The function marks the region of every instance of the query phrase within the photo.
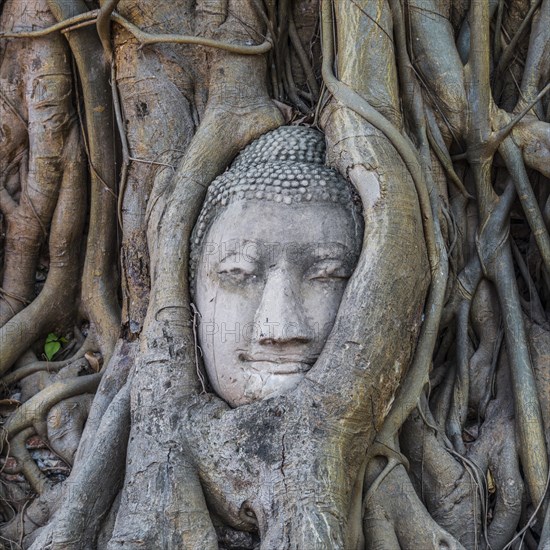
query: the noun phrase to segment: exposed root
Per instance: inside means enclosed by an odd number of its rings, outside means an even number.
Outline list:
[[[74,472],[66,482],[71,488],[61,507],[46,529],[43,529],[30,548],[40,550],[47,547],[62,548],[69,550],[84,550],[93,546],[101,526],[122,484],[130,422],[130,381],[118,393],[109,406],[100,424],[94,444],[86,458]],[[104,467],[109,463],[109,469]]]
[[[96,389],[102,377],[102,373],[98,373],[60,381],[52,384],[27,401],[12,414],[4,426],[7,433],[10,438],[26,428],[32,427],[36,423],[45,420],[46,416],[52,407],[63,400],[85,393],[93,393]]]
[[[111,43],[111,34],[110,30],[111,16],[113,12],[116,8],[120,0],[108,0],[103,2],[97,18],[96,25],[97,31],[106,56],[106,60],[108,64],[112,64],[113,58]],[[113,79],[112,86],[117,81]]]
[[[41,38],[59,31],[68,30],[77,30],[79,23],[96,23],[101,41],[109,61],[110,43],[110,33],[108,29],[111,20],[119,24],[127,30],[143,45],[163,43],[190,44],[216,48],[232,53],[244,55],[259,55],[267,53],[272,47],[271,41],[266,41],[256,46],[240,45],[202,37],[173,34],[157,34],[144,31],[114,11],[119,0],[115,0],[106,4],[99,10],[90,10],[72,17],[68,17],[49,27],[35,31],[25,32],[0,32],[0,38]]]
[[[66,399],[55,405],[51,408],[47,415],[47,439],[53,451],[63,459],[69,465],[73,464],[75,454],[81,440],[82,431],[87,419],[94,395],[87,392],[87,394]]]
[[[68,359],[59,361],[35,361],[22,365],[12,372],[4,376],[0,381],[4,386],[8,387],[35,373],[45,371],[52,372],[56,372],[78,361],[83,366],[88,362],[84,356],[90,351],[94,350],[94,343],[88,338],[74,355]]]
[[[101,424],[103,417],[113,400],[119,393],[126,383],[131,369],[134,365],[138,350],[138,343],[128,344],[120,339],[109,363],[103,367],[104,372],[90,409],[74,461],[77,468],[80,461],[87,460],[91,452],[91,448],[95,443],[96,434]]]
[[[398,465],[383,479],[378,489],[365,503],[366,508],[364,517],[367,548],[372,548],[415,550],[420,548],[427,550],[464,550],[463,546],[451,535],[443,529],[430,517],[415,491],[403,466]],[[373,465],[370,466],[371,471],[367,476],[372,476]]]
[[[307,83],[311,92],[311,100],[315,103],[319,97],[319,88],[313,69],[305,51],[297,31],[293,16],[289,13],[289,28],[288,30],[291,43],[297,55],[305,74]]]
[[[173,516],[178,523],[179,545],[207,548],[214,544],[215,536],[196,475],[187,464],[177,443],[179,436],[170,436],[175,427],[170,423],[173,398],[180,400],[192,393],[202,391],[195,367],[191,314],[188,301],[187,268],[189,237],[209,183],[224,170],[236,153],[250,141],[262,133],[278,126],[283,121],[279,111],[269,98],[263,84],[258,84],[257,75],[265,73],[265,61],[259,56],[238,57],[216,49],[210,59],[210,94],[206,111],[170,185],[159,192],[154,188],[150,209],[148,240],[153,284],[147,317],[142,335],[141,354],[132,386],[132,404],[139,398],[141,412],[133,418],[131,441],[128,451],[139,448],[141,457],[129,464],[119,510],[109,548],[132,547],[139,540],[151,545],[155,541],[173,539],[173,524],[166,519]],[[140,489],[142,482],[158,484],[153,479],[162,479],[164,490],[162,519],[156,508],[150,506],[151,495],[146,497]],[[226,32],[243,32],[242,22],[228,18],[224,26]],[[151,440],[149,426],[157,433],[166,433],[166,438]],[[188,513],[192,510],[193,522],[188,521]],[[182,510],[181,502],[189,504],[189,508]]]
[[[76,128],[73,122],[73,111],[71,103],[72,82],[65,63],[66,47],[61,37],[31,43],[25,50],[24,44],[16,44],[14,48],[20,47],[20,55],[26,57],[27,61],[19,60],[24,68],[16,101],[25,103],[24,134],[18,120],[13,121],[15,132],[9,131],[2,145],[2,153],[8,156],[1,161],[10,163],[12,150],[26,149],[29,153],[21,158],[14,175],[18,181],[17,188],[10,193],[3,184],[3,209],[7,224],[2,289],[0,296],[0,326],[4,324],[34,298],[35,275],[42,243],[46,240],[50,223],[56,206],[65,168],[65,160],[77,156],[78,141],[75,137]],[[23,15],[23,24],[42,26],[45,22],[43,13],[29,10],[29,15]],[[2,60],[3,74],[9,70],[8,65],[14,63],[14,55],[9,55]],[[35,64],[31,62],[32,55],[44,59],[43,63]],[[6,87],[14,95],[14,86],[2,81],[2,87]],[[8,121],[15,116],[13,111],[6,113]],[[9,166],[2,166],[9,175],[11,170]]]
[[[239,44],[233,44],[211,39],[201,37],[172,34],[154,34],[143,31],[115,12],[112,15],[112,20],[122,26],[127,30],[138,40],[141,45],[146,45],[164,43],[187,44],[192,44],[219,49],[230,53],[244,55],[261,55],[266,53],[270,50],[272,46],[271,42],[266,40],[261,44],[252,46]]]
[[[80,268],[80,244],[84,222],[85,197],[82,152],[80,148],[76,126],[73,128],[68,149],[65,153],[73,158],[65,164],[59,199],[53,217],[49,240],[50,266],[45,285],[38,297],[29,305],[0,328],[0,374],[5,373],[36,339],[44,335],[55,325],[67,323],[74,313],[74,304]]]
[[[116,196],[112,193],[116,186],[115,167],[116,163],[113,136],[113,118],[111,89],[108,84],[110,73],[102,54],[102,45],[92,29],[79,29],[67,37],[78,68],[82,89],[85,111],[95,115],[87,119],[85,138],[91,174],[91,194],[89,228],[82,282],[82,301],[97,336],[99,348],[106,362],[111,356],[119,333],[120,309],[116,293],[116,224],[111,223],[116,214]],[[48,4],[55,17],[60,21],[74,15],[75,11],[86,12],[88,7],[81,0],[70,6],[56,0],[49,0]]]
[[[92,22],[96,19],[100,10],[92,10],[73,17],[68,18],[51,26],[38,30],[26,32],[22,31],[16,32],[0,32],[0,38],[41,38],[53,33],[67,29],[79,23],[91,21]]]
[[[255,405],[253,419],[206,394],[196,340],[195,313],[188,299],[187,262],[190,233],[210,182],[251,139],[283,122],[270,96],[290,101],[306,113],[319,94],[314,55],[306,51],[293,19],[306,2],[264,1],[210,0],[141,6],[143,13],[115,12],[118,0],[107,0],[90,12],[85,1],[48,0],[58,24],[38,1],[38,20],[14,11],[16,26],[0,34],[3,58],[0,89],[0,221],[7,230],[0,297],[0,373],[6,386],[18,384],[23,403],[5,423],[5,451],[18,462],[1,473],[22,473],[39,496],[2,529],[2,535],[37,549],[178,547],[217,548],[212,509],[231,527],[260,530],[263,546],[306,547],[306,530],[321,517],[336,547],[350,532],[355,544],[384,549],[518,548],[550,545],[549,467],[550,421],[549,337],[545,310],[550,292],[550,196],[543,176],[550,177],[550,125],[543,121],[549,72],[550,0],[515,3],[472,1],[471,5],[394,0],[323,2],[323,78],[334,100],[321,102],[331,161],[360,189],[369,235],[377,237],[348,285],[348,301],[324,353],[299,390],[300,413],[293,417],[290,397]],[[73,377],[93,345],[90,341],[68,361],[41,362],[29,350],[44,334],[73,324],[78,300],[85,204],[83,156],[74,123],[72,76],[60,30],[68,39],[80,76],[84,110],[80,117],[89,161],[91,204],[80,308],[97,333],[97,346],[106,362],[103,374]],[[69,481],[56,488],[41,472],[24,444],[37,431],[73,468]],[[419,267],[409,281],[415,312],[392,306],[391,295],[400,283],[401,262]],[[35,273],[49,232],[50,267],[46,283],[36,298]],[[374,310],[400,326],[403,317],[419,320],[402,339],[383,329]],[[365,344],[371,336],[378,350],[392,347],[388,369],[378,373]],[[124,309],[120,328],[117,211],[123,234]],[[427,285],[422,230],[428,253],[432,286],[422,321],[420,297]],[[371,289],[364,274],[379,260],[387,270]],[[359,488],[348,524],[343,508],[354,481]],[[23,69],[15,90],[5,75],[15,59]],[[396,250],[379,237],[387,229],[397,247],[410,248],[395,262]],[[122,147],[122,173],[117,173],[115,119]],[[409,352],[416,348],[414,363],[396,394]],[[401,445],[411,465],[407,473],[395,440],[401,427]],[[512,98],[500,99],[503,86],[518,80]],[[306,80],[296,85],[292,62],[298,60]],[[163,167],[151,192],[152,173],[145,162]],[[271,64],[271,93],[266,90],[265,52]],[[453,32],[466,12],[470,13],[456,44]],[[363,366],[377,373],[365,390]],[[384,225],[387,205],[397,222]],[[81,436],[93,391],[100,385]],[[111,26],[114,21],[117,52],[113,57]],[[432,361],[431,395],[424,394]],[[4,14],[23,4],[8,0]],[[535,168],[542,175],[537,182],[525,168]],[[259,444],[271,458],[259,462]],[[505,166],[492,164],[498,149]],[[521,49],[532,26],[527,55]],[[194,413],[192,402],[210,403]],[[155,119],[174,118],[157,129]],[[363,318],[351,311],[359,303]],[[306,418],[317,426],[309,433]]]

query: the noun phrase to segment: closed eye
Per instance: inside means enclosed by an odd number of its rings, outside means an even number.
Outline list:
[[[347,280],[351,275],[351,271],[347,264],[339,260],[323,260],[318,262],[317,262],[309,268],[305,275],[306,280],[318,281]]]
[[[223,281],[237,283],[242,283],[252,281],[257,278],[255,271],[246,269],[241,267],[235,267],[226,266],[228,267],[219,268],[217,272],[219,278]]]

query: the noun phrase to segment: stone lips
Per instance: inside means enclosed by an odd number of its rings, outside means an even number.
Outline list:
[[[271,201],[287,205],[310,201],[339,203],[361,213],[361,202],[353,187],[336,171],[324,165],[325,157],[325,141],[322,133],[312,128],[297,126],[282,126],[275,130],[264,134],[241,151],[228,170],[216,178],[209,187],[206,198],[191,237],[190,272],[191,291],[193,292],[196,265],[201,252],[203,239],[220,211],[230,203],[243,200],[260,201]]]

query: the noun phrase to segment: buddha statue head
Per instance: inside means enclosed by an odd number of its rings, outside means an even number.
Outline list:
[[[312,367],[324,346],[333,325],[346,284],[354,269],[361,249],[363,229],[360,200],[349,183],[337,172],[324,165],[325,147],[323,134],[311,128],[287,126],[263,135],[243,150],[229,169],[212,183],[192,235],[190,273],[193,298],[199,313],[198,337],[209,382],[217,394],[233,407],[292,390]]]

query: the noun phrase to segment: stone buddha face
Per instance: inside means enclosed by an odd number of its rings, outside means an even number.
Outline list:
[[[260,159],[267,156],[268,162],[247,163],[239,159],[225,175],[225,181],[215,182],[210,203],[195,229],[192,259],[194,300],[200,314],[199,341],[209,381],[216,393],[234,407],[288,391],[296,386],[316,361],[332,328],[346,284],[357,262],[362,240],[362,219],[350,187],[337,173],[315,162],[281,160],[282,153],[278,150],[274,158],[264,151]],[[305,130],[310,141],[316,144],[323,138],[317,131],[305,128],[285,127],[263,136],[265,151],[273,146],[273,137],[286,137],[284,151],[294,151],[286,133],[303,142]]]

